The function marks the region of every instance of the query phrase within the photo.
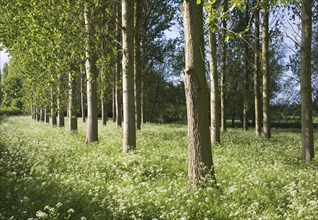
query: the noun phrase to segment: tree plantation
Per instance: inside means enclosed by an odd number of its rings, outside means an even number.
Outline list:
[[[61,0],[0,0],[0,49],[5,49],[10,55],[10,61],[1,67],[0,109],[0,219],[316,219],[318,215],[317,164],[315,157],[315,137],[318,115],[318,28],[318,2],[310,0],[161,0]]]

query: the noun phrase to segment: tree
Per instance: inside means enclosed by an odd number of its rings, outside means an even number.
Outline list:
[[[116,30],[115,28],[116,34],[116,42],[117,40],[116,47],[116,51],[115,72],[115,99],[116,105],[115,103],[116,111],[116,119],[117,127],[122,127],[122,97],[123,99],[122,90],[122,86],[121,73],[122,67],[121,58],[121,44],[120,46],[121,38],[121,5],[119,1],[116,5]]]
[[[268,29],[269,21],[269,6],[267,2],[268,1],[263,1],[263,6],[262,13],[263,17],[262,28],[262,68],[263,90],[262,94],[263,102],[263,134],[265,139],[269,139],[271,136],[270,113],[270,106],[269,102],[270,98],[269,83],[269,62],[268,53],[269,33]]]
[[[312,0],[302,0],[301,3],[302,8],[301,9],[301,46],[301,78],[300,76],[301,84],[301,113],[302,135],[302,157],[304,162],[310,162],[314,157],[313,131],[312,118],[312,98],[311,75],[311,52],[312,30]]]
[[[73,64],[70,65],[68,84],[68,92],[69,90],[68,99],[68,109],[69,123],[69,127],[71,131],[77,131],[77,126],[78,128],[77,121],[77,107],[76,92],[77,76],[75,70],[75,68]]]
[[[93,17],[92,19],[93,14],[90,8],[85,1],[84,10],[84,14],[86,41],[85,55],[86,61],[85,65],[87,77],[87,127],[86,142],[89,143],[98,142],[98,125],[97,104],[97,75],[96,58],[94,53],[93,40],[93,30],[92,23]]]
[[[209,21],[211,25],[209,33],[209,37],[210,57],[210,82],[211,86],[210,93],[210,97],[211,119],[211,139],[212,143],[221,143],[220,132],[220,119],[219,115],[220,111],[219,102],[218,73],[217,66],[217,43],[216,36],[217,26],[215,25],[216,21],[215,22],[216,8],[216,3],[214,3],[211,7]]]
[[[133,15],[133,1],[129,0],[122,0],[122,37],[123,51],[122,64],[123,72],[122,70],[123,78],[123,117],[124,121],[123,130],[123,152],[127,153],[136,149],[136,135],[135,112],[134,85],[134,39],[133,28],[134,24]]]
[[[244,61],[244,68],[243,85],[244,89],[243,102],[243,129],[247,131],[249,124],[248,114],[249,106],[248,99],[249,101],[249,90],[248,92],[249,86],[248,88],[249,82],[249,74],[250,70],[249,65],[249,40],[248,36],[249,32],[246,33],[243,38],[244,44],[244,53],[243,57]],[[245,7],[245,11],[243,21],[244,26],[243,27],[248,30],[249,20],[249,2],[246,2]]]
[[[187,108],[188,130],[188,183],[190,188],[195,188],[209,175],[215,180],[211,148],[211,142],[209,129],[207,93],[208,93],[207,84],[205,76],[204,53],[203,16],[203,10],[202,3],[198,4],[192,0],[184,0],[182,7],[184,30],[185,52],[185,71],[183,81],[184,79]]]
[[[221,45],[222,49],[221,69],[221,83],[220,88],[221,108],[221,129],[222,131],[226,131],[227,127],[226,122],[226,106],[225,102],[226,102],[225,88],[226,78],[225,74],[226,68],[226,59],[227,53],[226,38],[227,20],[225,16],[222,21]],[[224,0],[223,7],[223,12],[226,13],[228,9],[228,0]]]
[[[260,102],[261,104],[260,98],[261,100],[260,93],[260,88],[259,83],[260,85],[259,74],[259,48],[259,35],[260,37],[259,28],[259,9],[256,9],[255,14],[255,43],[254,62],[254,98],[255,118],[255,130],[256,136],[260,136],[261,134],[261,125]]]
[[[141,130],[141,79],[140,58],[140,28],[141,8],[141,4],[140,0],[135,0],[134,3],[134,82],[135,102],[136,126],[137,130]]]
[[[210,100],[211,110],[211,139],[212,143],[219,143],[221,142],[220,135],[220,128],[219,107],[219,98],[218,81],[217,64],[216,49],[217,51],[216,39],[216,35],[214,32],[210,31],[209,36],[210,34],[210,54],[211,52],[210,59],[210,64],[211,94]]]

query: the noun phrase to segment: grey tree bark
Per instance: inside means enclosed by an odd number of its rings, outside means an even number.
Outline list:
[[[31,111],[32,119],[35,120],[36,120],[36,107],[33,105],[32,104]]]
[[[244,130],[248,130],[249,123],[248,114],[249,108],[248,97],[248,89],[249,81],[248,83],[249,73],[249,47],[248,42],[249,40],[247,36],[244,36],[244,72],[243,83],[244,87],[243,106],[243,128]],[[247,2],[245,8],[244,28],[248,26],[249,18],[249,2]]]
[[[105,126],[106,126],[108,118],[107,111],[107,101],[105,97],[105,94],[102,94],[101,97],[101,105],[102,121],[102,125]]]
[[[123,32],[122,30],[123,48],[123,53],[122,62],[123,72],[122,70],[123,78],[123,118],[124,122],[123,129],[123,152],[126,153],[136,149],[136,135],[135,112],[134,85],[134,37],[133,30],[134,26],[133,13],[133,1],[129,0],[122,0],[122,24]]]
[[[113,86],[112,89],[112,116],[113,122],[116,122],[117,121],[116,102],[116,82],[117,84],[116,77],[116,68],[113,74],[112,85]]]
[[[56,103],[56,99],[55,95],[54,90],[55,89],[51,88],[51,125],[52,127],[56,127],[57,125],[57,113],[56,115],[57,108]]]
[[[301,84],[301,113],[302,135],[302,158],[305,163],[310,162],[314,157],[314,148],[313,133],[312,110],[312,97],[311,74],[311,59],[312,25],[312,0],[302,0],[301,3],[302,8],[301,11],[301,26],[302,30],[301,35],[301,78],[300,76]]]
[[[47,107],[44,109],[45,113],[45,122],[48,123],[49,123],[50,119],[49,120],[50,114],[49,107]]]
[[[68,93],[69,91],[68,98],[68,109],[69,125],[70,131],[77,131],[78,127],[77,118],[77,111],[76,92],[76,78],[73,74],[74,69],[73,64],[71,68],[69,71],[68,78],[69,76],[68,83]]]
[[[60,83],[63,81],[62,77],[59,73],[58,77],[58,81],[57,94],[57,104],[58,112],[57,110],[58,120],[58,124],[57,122],[58,127],[63,127],[65,126],[64,115],[64,111],[63,94]]]
[[[85,102],[86,104],[85,100],[86,88],[85,83],[86,85],[86,71],[81,70],[81,112],[82,120],[85,124],[86,120],[86,107]]]
[[[138,131],[139,130],[141,129],[141,84],[142,76],[141,78],[140,57],[140,8],[140,4],[141,4],[140,0],[135,0],[134,3],[134,22],[135,20],[134,27],[134,80],[135,100],[136,127]]]
[[[220,119],[219,115],[220,111],[219,102],[218,78],[217,67],[217,60],[216,51],[217,53],[216,34],[210,30],[209,34],[210,50],[210,72],[211,88],[210,92],[211,92],[210,96],[211,116],[211,139],[212,143],[216,143],[220,144],[221,143],[220,134]]]
[[[85,55],[86,61],[85,65],[87,78],[87,127],[86,142],[91,143],[98,142],[98,123],[97,92],[97,74],[96,59],[94,53],[92,45],[92,40],[91,38],[92,34],[91,19],[92,14],[86,4],[84,10],[85,31],[86,37],[86,48]]]
[[[226,68],[226,64],[227,48],[225,40],[226,34],[227,24],[227,20],[225,17],[222,21],[222,25],[221,42],[222,51],[221,68],[221,83],[220,87],[221,107],[221,131],[223,131],[223,132],[227,130],[226,119],[226,108],[225,104],[226,100],[225,93],[225,87],[226,79],[225,74]],[[228,9],[228,0],[224,0],[223,10],[225,13]]]
[[[120,44],[121,40],[121,29],[119,28],[119,24],[121,24],[121,5],[119,2],[117,6],[116,17],[116,24],[117,22],[116,29],[116,36],[118,43],[117,41],[116,48],[116,73],[115,77],[116,77],[115,81],[116,81],[115,87],[116,93],[115,91],[116,99],[116,119],[117,127],[122,127],[122,96],[123,98],[122,92],[122,88],[121,83],[122,85],[121,76],[122,67],[121,58],[121,49],[122,49]]]
[[[40,110],[37,106],[36,109],[36,121],[40,121]]]
[[[46,109],[42,108],[40,110],[40,121],[44,122],[45,120],[45,110]]]
[[[257,137],[261,136],[261,113],[260,106],[261,102],[260,89],[260,80],[259,73],[260,69],[259,64],[259,55],[260,51],[259,40],[260,35],[259,26],[259,9],[257,9],[255,13],[255,44],[254,63],[254,95],[255,115],[255,132]]]
[[[190,0],[184,0],[181,8],[183,15],[184,30],[185,50],[185,73],[183,78],[185,86],[185,90],[187,107],[188,133],[188,182],[189,188],[195,188],[199,186],[200,182],[206,180],[207,175],[211,176],[214,181],[215,179],[211,148],[211,139],[210,137],[208,107],[209,105],[207,96],[208,92],[207,84],[205,75],[204,54],[203,14],[202,3],[197,5],[196,1]]]
[[[269,100],[270,102],[269,83],[269,64],[268,51],[269,35],[268,31],[269,13],[269,6],[268,6],[264,8],[263,7],[262,15],[263,13],[262,34],[262,66],[263,86],[263,90],[262,94],[263,100],[263,131],[264,137],[265,139],[269,139],[271,138],[271,134],[270,113],[270,107]]]

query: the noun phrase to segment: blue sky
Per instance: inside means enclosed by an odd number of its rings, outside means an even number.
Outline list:
[[[9,54],[5,53],[5,51],[0,51],[0,67],[2,71],[3,65],[3,64],[9,61],[8,55]]]

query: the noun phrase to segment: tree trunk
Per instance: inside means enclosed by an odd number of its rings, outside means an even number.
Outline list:
[[[53,91],[53,88],[51,88],[51,126],[54,127],[57,125],[57,121],[56,108],[57,108],[56,104],[56,100],[55,95]]]
[[[243,108],[243,128],[245,131],[248,130],[248,94],[248,64],[249,66],[248,57],[248,44],[245,44],[244,53],[244,76],[243,83],[244,87]]]
[[[211,97],[210,101],[211,109],[211,139],[212,143],[219,143],[221,142],[220,137],[220,126],[219,109],[218,84],[217,63],[217,58],[216,53],[217,49],[216,40],[216,34],[210,30],[209,34],[210,46],[210,67],[211,93]]]
[[[122,0],[122,25],[123,29],[122,33],[123,43],[123,58],[122,62],[123,70],[123,115],[124,122],[123,129],[123,152],[126,153],[136,149],[136,135],[135,112],[134,87],[134,41],[133,28],[134,24],[133,17],[133,1],[129,0]]]
[[[58,113],[58,127],[64,127],[65,126],[64,117],[64,111],[63,110],[59,110]],[[59,101],[58,102],[59,104]]]
[[[77,122],[77,111],[76,95],[76,79],[74,75],[72,75],[73,70],[74,68],[72,67],[69,72],[69,92],[68,109],[69,125],[70,131],[77,131],[78,127]]]
[[[264,138],[268,140],[271,136],[270,114],[270,107],[269,103],[270,99],[269,86],[269,67],[268,52],[268,48],[269,36],[268,29],[269,11],[268,13],[269,8],[264,8],[263,11],[262,35],[262,63],[263,85],[263,128]]]
[[[49,107],[47,107],[44,109],[45,113],[45,122],[48,123],[49,123],[50,119],[49,121],[49,115],[50,115],[49,111]]]
[[[95,58],[92,45],[93,41],[91,38],[92,34],[91,26],[91,22],[92,18],[89,15],[89,9],[85,4],[84,11],[85,30],[86,36],[86,48],[85,52],[86,62],[85,64],[87,77],[87,127],[86,142],[89,143],[98,142],[98,118],[97,97],[97,75],[96,58]]]
[[[108,117],[107,112],[107,100],[105,99],[105,95],[102,94],[101,97],[101,105],[102,121],[102,125],[105,126],[106,126]]]
[[[121,77],[122,64],[121,61],[121,52],[120,54],[121,47],[119,43],[117,43],[116,48],[117,46],[116,53],[116,82],[115,86],[116,94],[116,119],[117,127],[122,127],[122,100],[123,94],[122,96]],[[118,24],[122,23],[121,22],[121,8],[120,3],[118,3],[117,7],[116,19],[117,23],[116,28],[116,37],[118,42],[121,42],[121,29],[120,29]]]
[[[255,132],[257,137],[261,136],[261,119],[260,106],[261,102],[260,89],[260,84],[259,73],[260,69],[259,64],[259,51],[260,53],[259,38],[260,34],[259,27],[259,10],[256,10],[255,15],[255,44],[254,63],[254,94],[255,114]]]
[[[141,122],[144,124],[146,124],[145,110],[144,99],[145,94],[144,87],[144,83],[142,79],[141,84]]]
[[[85,112],[86,114],[85,101],[85,96],[86,90],[85,86],[86,82],[86,75],[85,71],[81,71],[81,112],[82,120],[85,124],[86,119],[86,115]]]
[[[65,126],[64,117],[64,105],[62,97],[61,85],[60,85],[62,81],[62,78],[60,74],[58,76],[58,80],[57,97],[58,114],[58,127],[63,127]]]
[[[32,114],[32,119],[35,120],[36,120],[36,108],[33,104],[32,106],[32,110],[31,108]]]
[[[312,30],[312,0],[301,0],[302,7],[301,14],[302,21],[301,26],[302,30],[301,37],[301,112],[302,134],[302,158],[304,162],[310,162],[314,157],[313,129],[312,114],[312,98],[311,75],[311,52]]]
[[[38,108],[36,108],[36,121],[40,121],[40,109]]]
[[[140,57],[140,6],[140,0],[135,0],[134,3],[134,10],[135,14],[134,15],[135,21],[134,28],[135,26],[134,41],[134,80],[135,98],[135,102],[136,126],[137,130],[141,130],[141,84],[142,76],[141,78]]]
[[[187,107],[188,133],[188,180],[189,188],[196,188],[200,183],[202,181],[206,180],[207,175],[211,176],[214,181],[215,179],[211,148],[211,141],[209,128],[208,97],[207,98],[208,90],[205,75],[204,52],[203,15],[202,3],[200,4],[192,0],[185,0],[183,3],[182,8],[184,28],[185,52],[185,74],[183,78],[185,86],[185,91]]]
[[[249,40],[247,36],[244,36],[244,70],[243,83],[244,87],[243,96],[243,128],[245,131],[248,130],[249,125],[248,112],[249,108],[248,99],[248,85],[249,65],[249,47],[248,42]],[[249,19],[249,2],[247,2],[246,5],[245,9],[244,26],[246,28],[248,27]]]
[[[221,131],[223,131],[223,132],[227,130],[226,119],[226,115],[225,96],[225,85],[226,79],[225,75],[226,65],[226,59],[227,53],[226,38],[227,20],[225,17],[222,21],[222,25],[223,27],[221,37],[222,54],[221,67],[221,84],[220,89],[221,103]],[[229,0],[224,0],[223,10],[225,13],[228,9],[228,5],[227,1]]]
[[[45,120],[45,112],[44,108],[41,108],[40,111],[40,121],[44,122]]]
[[[112,95],[112,116],[113,122],[116,122],[117,120],[116,103],[116,82],[117,84],[116,77],[116,69],[115,67],[115,71],[113,75],[113,80]]]

